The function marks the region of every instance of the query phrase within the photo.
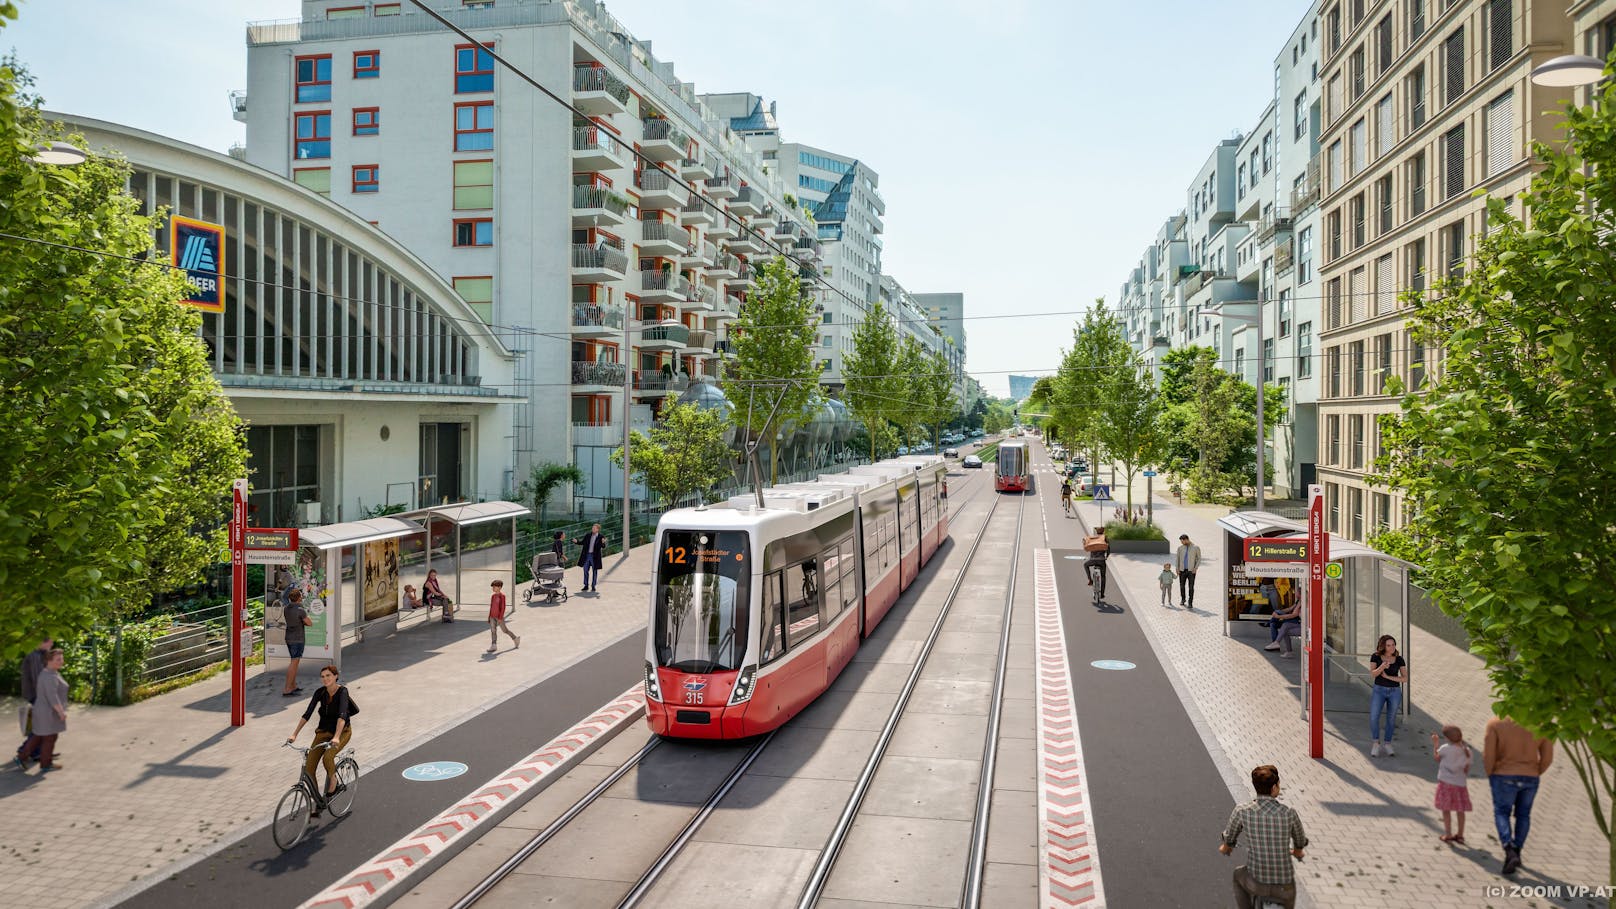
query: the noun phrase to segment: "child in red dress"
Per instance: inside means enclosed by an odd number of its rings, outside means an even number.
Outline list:
[[[1453,725],[1445,725],[1440,736],[1432,734],[1433,756],[1438,765],[1438,780],[1434,806],[1442,812],[1444,833],[1440,838],[1443,842],[1463,844],[1466,815],[1472,808],[1467,787],[1467,780],[1472,754],[1468,745],[1463,741],[1461,729]],[[1457,812],[1457,835],[1452,831],[1451,816]]]

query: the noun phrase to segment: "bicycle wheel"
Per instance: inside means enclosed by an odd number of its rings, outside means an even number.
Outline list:
[[[336,777],[340,786],[344,787],[328,800],[327,807],[333,817],[342,818],[351,813],[356,795],[359,770],[356,762],[351,758],[346,758],[336,764]]]
[[[272,835],[277,846],[284,851],[290,849],[299,842],[307,830],[313,805],[311,797],[305,788],[300,784],[292,787],[283,796],[278,805],[272,823]]]

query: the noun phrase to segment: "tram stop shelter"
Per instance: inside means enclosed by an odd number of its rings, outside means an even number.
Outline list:
[[[515,597],[517,535],[516,521],[532,512],[528,507],[508,501],[439,505],[404,513],[398,517],[415,522],[422,533],[420,558],[410,560],[399,583],[412,585],[419,594],[428,572],[436,569],[442,589],[460,609],[486,610],[490,602],[492,580],[502,580],[508,601]]]
[[[1324,709],[1364,711],[1370,682],[1369,660],[1380,634],[1394,634],[1404,655],[1414,662],[1409,650],[1410,603],[1424,594],[1411,584],[1412,564],[1353,541],[1330,535],[1324,593]],[[1271,578],[1283,605],[1306,596],[1305,562],[1247,562],[1245,542],[1248,538],[1307,538],[1306,523],[1264,511],[1234,512],[1218,521],[1223,531],[1226,599],[1224,617],[1226,635],[1267,638],[1269,616],[1280,603],[1269,603],[1259,589],[1261,578]],[[1412,684],[1405,685],[1401,709],[1405,717],[1411,711]],[[1304,607],[1302,617],[1305,623],[1309,611]]]

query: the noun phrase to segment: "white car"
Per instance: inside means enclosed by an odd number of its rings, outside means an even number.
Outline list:
[[[959,452],[957,448],[951,447],[944,450],[943,455],[946,458],[959,458]]]
[[[962,461],[962,468],[981,468],[983,464],[982,460],[977,455],[967,455]]]

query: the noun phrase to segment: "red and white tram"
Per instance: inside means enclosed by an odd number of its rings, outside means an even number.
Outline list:
[[[656,570],[651,599],[645,670],[647,722],[657,734],[683,738],[733,739],[765,733],[790,719],[826,690],[947,536],[946,463],[936,456],[889,460],[803,483],[766,488],[762,509],[750,493],[709,508],[670,510],[658,524]]]
[[[1006,441],[999,444],[996,455],[995,489],[1002,492],[1025,492],[1030,486],[1030,459],[1027,441]]]

